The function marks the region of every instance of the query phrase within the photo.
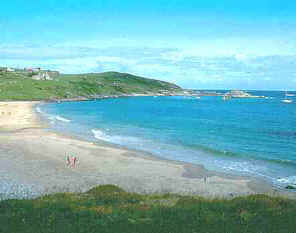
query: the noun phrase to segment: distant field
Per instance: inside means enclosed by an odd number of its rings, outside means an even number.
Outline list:
[[[273,198],[262,195],[254,195],[247,197],[239,197],[232,200],[209,200],[198,197],[189,197],[169,194],[165,195],[142,195],[126,192],[114,185],[104,185],[80,194],[64,193],[45,196],[34,200],[10,200],[0,202],[0,232],[43,233],[57,232],[66,233],[88,233],[92,232],[109,233],[185,233],[241,233],[245,232],[252,233],[294,233],[296,228],[296,201],[282,198]]]
[[[83,97],[88,98],[93,98],[100,95],[112,95],[129,94],[136,93],[143,94],[160,93],[162,90],[173,91],[183,90],[181,88],[173,84],[161,81],[144,78],[129,74],[113,72],[75,75],[60,75],[49,81],[34,80],[30,77],[20,72],[6,73],[0,73],[0,100],[51,100]]]

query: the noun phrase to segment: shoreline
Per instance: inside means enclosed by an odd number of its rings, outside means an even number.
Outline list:
[[[232,198],[238,196],[261,193],[291,197],[295,197],[295,195],[285,191],[276,189],[266,182],[251,177],[237,176],[207,170],[203,166],[160,158],[148,153],[105,144],[104,142],[94,143],[78,139],[72,136],[67,136],[47,131],[35,110],[34,105],[47,102],[20,101],[22,102],[0,102],[2,108],[10,109],[13,121],[4,121],[4,118],[0,118],[0,152],[0,168],[5,168],[8,173],[13,175],[20,183],[34,184],[40,195],[59,192],[81,192],[101,184],[115,184],[130,192],[145,193],[172,193],[190,195],[197,195],[210,198]],[[78,166],[74,168],[67,168],[65,158],[67,154],[74,154],[78,156]],[[13,114],[13,108],[17,114]],[[26,121],[22,121],[25,115]]]

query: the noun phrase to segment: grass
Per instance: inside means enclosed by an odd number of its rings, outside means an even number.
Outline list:
[[[106,185],[97,187],[85,193],[78,194],[70,193],[64,193],[44,196],[34,200],[9,200],[0,202],[0,232],[45,233],[53,232],[70,233],[96,232],[145,233],[159,232],[170,233],[197,232],[204,233],[237,233],[241,232],[268,233],[279,233],[283,232],[290,233],[296,232],[296,201],[282,198],[257,195],[236,198],[232,200],[209,200],[202,198],[167,194],[163,195],[143,195],[127,192],[113,185]]]
[[[173,84],[161,81],[144,78],[129,74],[114,72],[74,75],[60,75],[51,80],[44,81],[34,80],[29,75],[22,72],[16,72],[8,73],[0,72],[0,100],[52,100],[72,98],[79,98],[83,97],[88,98],[94,98],[101,95],[113,95],[130,94],[134,93],[143,94],[159,93],[163,90],[172,91],[180,91],[181,88]]]

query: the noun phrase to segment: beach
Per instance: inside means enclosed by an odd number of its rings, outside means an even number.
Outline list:
[[[46,130],[45,124],[40,121],[34,107],[38,102],[2,102],[0,106],[1,110],[0,121],[0,174],[5,182],[15,182],[14,189],[9,191],[9,184],[5,190],[0,189],[0,195],[9,198],[14,192],[19,193],[18,198],[29,198],[44,194],[60,192],[84,192],[95,186],[103,184],[116,184],[127,191],[141,193],[170,193],[192,195],[198,195],[211,198],[219,197],[230,198],[238,196],[261,193],[276,195],[284,195],[291,196],[295,194],[277,190],[267,183],[254,178],[229,175],[207,170],[202,166],[156,158],[143,152],[130,150],[122,148],[80,140],[71,136],[62,135]],[[75,167],[67,167],[67,156],[77,156],[78,162]]]
[[[10,130],[8,131],[27,128],[43,127],[42,126],[38,120],[36,115],[32,109],[34,105],[38,103],[39,102],[0,102],[0,129],[5,130]]]

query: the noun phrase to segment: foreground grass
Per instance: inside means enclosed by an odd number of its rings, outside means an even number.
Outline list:
[[[176,195],[141,195],[126,192],[116,186],[104,185],[93,189],[86,193],[79,194],[65,193],[45,196],[35,200],[10,200],[0,202],[0,232],[20,232],[24,233],[51,232],[71,233],[94,232],[146,233],[159,232],[178,233],[187,232],[228,233],[232,232],[277,233],[284,232],[291,233],[296,232],[296,201],[280,198],[273,198],[262,195],[236,198],[232,200],[208,200],[196,197],[184,197]]]
[[[28,76],[20,72],[10,73],[0,73],[0,100],[48,100],[74,98],[79,98],[83,97],[88,98],[93,98],[99,95],[116,95],[138,93],[145,94],[158,93],[163,90],[172,91],[176,91],[181,90],[181,88],[173,84],[161,81],[144,78],[125,73],[111,72],[91,74],[71,75],[60,75],[52,80],[45,81],[35,80]]]

